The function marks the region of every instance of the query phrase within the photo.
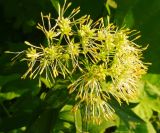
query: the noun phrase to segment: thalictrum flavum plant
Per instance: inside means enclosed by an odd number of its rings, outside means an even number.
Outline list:
[[[70,81],[70,83],[67,88],[70,94],[75,93],[75,104],[73,107],[72,111],[76,111],[83,108],[85,114],[83,119],[87,121],[92,121],[99,124],[104,117],[106,120],[114,118],[114,110],[108,101],[110,100],[112,95],[120,104],[124,101],[128,103],[128,102],[137,96],[137,84],[143,74],[145,74],[147,70],[147,66],[142,62],[142,51],[146,48],[142,48],[133,41],[138,38],[137,31],[131,30],[125,27],[119,28],[108,21],[108,25],[105,26],[102,18],[94,22],[88,14],[77,19],[74,16],[80,12],[80,8],[73,9],[73,11],[67,16],[65,16],[66,10],[71,6],[71,2],[67,4],[66,0],[65,0],[64,5],[59,7],[58,18],[54,20],[49,13],[49,15],[44,15],[41,13],[42,22],[37,24],[37,28],[43,32],[47,41],[45,45],[43,43],[38,45],[31,44],[30,42],[25,41],[25,43],[29,48],[21,52],[15,52],[23,56],[22,60],[27,62],[28,66],[28,71],[21,77],[25,78],[28,76],[32,79],[42,76],[51,83],[54,84],[57,77],[62,80],[66,79]]]

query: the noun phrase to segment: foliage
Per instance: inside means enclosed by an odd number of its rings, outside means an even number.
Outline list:
[[[54,84],[52,84],[44,77],[32,79],[21,79],[21,75],[25,72],[27,66],[25,62],[18,63],[18,61],[11,63],[11,59],[13,55],[3,53],[6,51],[21,51],[27,48],[29,48],[22,43],[26,40],[33,43],[28,43],[31,47],[32,52],[35,52],[30,44],[34,43],[39,44],[39,43],[46,44],[47,41],[39,31],[34,28],[38,21],[40,23],[40,11],[47,15],[50,11],[52,17],[57,18],[58,14],[55,12],[59,10],[59,6],[64,2],[57,0],[48,1],[42,0],[37,1],[27,0],[20,1],[16,0],[11,1],[7,0],[2,0],[0,3],[2,14],[1,24],[0,28],[2,33],[1,37],[0,58],[1,63],[0,68],[0,128],[0,133],[42,133],[81,132],[85,130],[91,133],[116,132],[155,133],[160,131],[160,125],[159,121],[160,111],[160,85],[159,81],[160,77],[159,72],[159,62],[157,61],[159,46],[158,44],[159,40],[158,24],[159,20],[158,17],[159,9],[159,0],[154,0],[152,3],[148,0],[134,1],[130,0],[126,1],[124,0],[120,1],[108,0],[106,3],[102,0],[77,0],[76,2],[72,1],[72,7],[66,12],[67,16],[75,7],[80,6],[82,11],[75,17],[76,19],[86,14],[90,14],[92,19],[95,20],[103,16],[106,26],[108,23],[107,18],[107,14],[111,16],[111,21],[120,26],[126,25],[126,27],[137,29],[141,31],[142,36],[140,40],[136,40],[137,43],[143,43],[141,44],[150,43],[148,50],[145,51],[145,60],[152,63],[148,72],[153,72],[157,74],[150,73],[143,76],[142,80],[137,84],[139,96],[129,101],[129,104],[122,102],[120,106],[113,96],[108,102],[115,111],[116,115],[113,120],[104,120],[98,125],[90,120],[87,125],[83,120],[83,116],[79,107],[76,112],[71,111],[75,102],[74,98],[76,93],[68,94],[67,86],[72,83],[67,79],[62,80],[62,76],[56,78]]]

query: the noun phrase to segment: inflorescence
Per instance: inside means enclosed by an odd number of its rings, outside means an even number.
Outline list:
[[[67,4],[65,0],[64,6],[59,10],[59,15],[57,19],[52,19],[50,14],[48,15],[44,15],[41,13],[42,20],[42,24],[38,24],[37,28],[41,30],[45,34],[47,42],[47,46],[42,44],[38,46],[30,43],[26,41],[25,44],[29,46],[29,48],[20,53],[25,55],[24,59],[28,65],[28,69],[23,76],[24,79],[27,76],[34,79],[38,76],[43,76],[49,81],[53,83],[57,77],[61,77],[65,79],[72,79],[71,83],[68,87],[69,93],[76,93],[75,99],[76,103],[73,108],[74,112],[75,110],[83,108],[85,113],[85,120],[91,120],[95,122],[100,121],[103,116],[106,120],[111,119],[114,113],[114,109],[109,105],[108,101],[111,95],[115,97],[120,104],[122,100],[123,101],[129,102],[129,100],[134,98],[137,94],[137,83],[142,75],[146,73],[147,69],[146,65],[141,61],[143,48],[134,43],[134,39],[130,39],[132,35],[136,33],[136,32],[129,29],[123,28],[120,29],[114,25],[110,23],[106,26],[104,26],[103,18],[95,22],[87,15],[75,20],[74,16],[81,10],[79,8],[75,9],[70,13],[68,17],[64,15],[67,9],[70,7],[71,3]],[[73,76],[77,74],[78,73],[78,78]],[[54,21],[55,25],[52,25],[52,21]]]

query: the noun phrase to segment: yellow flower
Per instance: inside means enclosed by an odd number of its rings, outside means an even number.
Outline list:
[[[97,30],[91,27],[94,27],[93,20],[90,19],[90,16],[86,16],[85,21],[81,21],[78,32],[78,34],[82,39],[85,38],[92,38],[95,34],[95,30]]]
[[[71,3],[68,3],[67,5],[67,0],[65,0],[63,5],[62,8],[61,7],[58,13],[59,16],[56,20],[58,27],[59,25],[59,30],[58,30],[62,35],[66,35],[67,37],[67,38],[74,33],[72,31],[72,26],[74,25],[83,19],[83,17],[79,19],[76,20],[72,18],[81,11],[79,7],[75,9],[73,9],[71,13],[66,17],[65,18],[65,13],[67,9],[71,6]]]
[[[32,48],[27,49],[26,52],[26,57],[27,58],[23,59],[28,61],[28,69],[27,71],[23,76],[24,79],[28,74],[30,77],[31,78],[35,78],[38,74],[39,76],[45,74],[44,76],[50,81],[54,81],[54,77],[55,78],[60,74],[64,76],[64,77],[69,73],[70,73],[66,66],[65,67],[65,63],[63,60],[64,49],[62,46],[58,45],[53,45],[49,47],[44,48],[43,46],[39,47],[33,45],[28,42],[25,43],[31,47]]]
[[[107,74],[107,70],[103,67],[105,66],[103,65],[98,66],[96,65],[89,66],[91,65],[87,66],[87,72],[83,72],[84,74],[75,81],[68,87],[70,93],[75,92],[77,93],[76,98],[76,99],[78,102],[78,104],[76,104],[76,108],[77,106],[80,107],[85,106],[85,118],[86,120],[99,121],[101,117],[105,117],[103,118],[108,119],[112,118],[113,113],[114,111],[110,105],[107,102],[109,98],[109,97],[104,94],[102,90],[101,82],[104,82]]]
[[[51,45],[52,41],[52,40],[56,40],[56,37],[60,35],[60,33],[56,31],[57,25],[56,23],[53,27],[51,24],[51,15],[50,14],[45,16],[44,17],[43,13],[41,13],[42,23],[42,25],[38,23],[37,28],[41,30],[42,30],[42,31],[45,35],[47,39],[49,47]],[[47,20],[47,24],[48,24],[46,27],[45,23],[46,25],[45,18]]]
[[[70,42],[68,42],[66,49],[66,53],[69,55],[72,62],[73,69],[74,68],[78,67],[76,66],[80,67],[79,65],[79,61],[78,63],[79,59],[78,60],[79,56],[79,55],[81,51],[80,50],[80,44],[79,43],[75,43],[73,38]]]
[[[71,32],[72,30],[71,25],[71,21],[67,18],[63,18],[63,17],[58,21],[58,25],[60,29],[61,34],[68,35],[68,36],[73,34]]]

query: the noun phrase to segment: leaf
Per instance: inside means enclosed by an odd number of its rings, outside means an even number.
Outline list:
[[[125,16],[123,21],[123,25],[126,27],[131,28],[134,26],[134,18],[132,10],[129,10]]]
[[[66,79],[61,80],[63,79],[59,79],[57,80],[56,80],[54,85],[53,88],[56,89],[67,89],[67,88],[70,83],[70,81]]]
[[[150,82],[150,83],[160,87],[160,74],[155,74],[150,73],[146,74],[143,78],[143,80]]]
[[[148,133],[157,133],[152,124],[148,121],[147,124]]]
[[[39,98],[27,95],[26,97],[24,96],[19,98],[7,108],[7,110],[10,114],[10,116],[8,117],[5,116],[1,117],[0,126],[0,131],[7,131],[12,130],[18,128],[20,128],[24,126],[28,126],[28,125],[32,124],[42,111],[45,106],[41,106],[42,103],[41,102],[39,99]],[[1,111],[2,113],[2,110]]]
[[[151,95],[155,95],[160,96],[160,74],[146,74],[143,78],[143,79],[145,82],[145,90]]]
[[[89,133],[104,133],[106,129],[117,125],[116,122],[117,121],[110,120],[112,121],[107,120],[109,121],[103,120],[102,119],[102,123],[99,125],[97,125],[93,123],[92,122],[88,123],[88,129]]]
[[[136,114],[141,118],[144,120],[146,120],[146,121],[150,119],[151,118],[153,113],[151,108],[149,104],[148,106],[148,102],[143,101],[141,102],[134,108],[133,109]]]
[[[65,121],[66,121],[74,123],[74,112],[70,111],[72,110],[72,106],[70,105],[65,105],[61,110],[59,116],[59,118]]]
[[[156,86],[155,84],[152,84],[148,81],[146,81],[146,86],[145,87],[146,91],[150,93],[151,95],[155,95],[160,96],[160,86]]]
[[[113,99],[109,101],[109,103],[113,108],[115,111],[115,112],[120,118],[121,119],[123,120],[125,124],[129,127],[129,123],[130,121],[133,122],[142,123],[145,121],[143,120],[132,111],[126,103],[122,103],[121,106],[113,97],[110,99]]]
[[[155,99],[157,100],[152,100],[149,104],[152,109],[153,110],[159,113],[160,113],[160,99]]]
[[[73,124],[66,122],[65,122],[61,120],[57,120],[56,124],[52,132],[53,133],[75,133],[76,132],[74,127]]]
[[[76,133],[82,133],[83,132],[82,125],[82,119],[80,110],[78,109],[75,113],[75,118],[74,116],[75,120]]]
[[[66,103],[67,102],[69,101],[69,97],[68,92],[66,89],[62,89],[60,90],[49,90],[49,91],[46,96],[44,101],[46,102],[49,107],[56,108],[62,108]]]
[[[147,125],[146,123],[139,123],[141,124],[137,124],[134,130],[134,133],[149,133],[151,132],[148,132]]]
[[[53,128],[56,123],[58,116],[58,114],[59,110],[55,109],[47,109],[39,115],[34,123],[29,127],[27,129],[26,133],[50,133],[53,129]]]
[[[39,110],[39,106],[43,103],[42,102],[39,97],[31,95],[32,94],[27,94],[25,95],[24,95],[20,97],[17,99],[16,100],[13,104],[12,102],[12,105],[9,106],[9,111],[16,115],[17,114],[21,113],[22,112],[26,112],[30,113],[34,111],[35,110],[39,111],[37,110]],[[43,106],[44,108],[46,107],[44,106]]]
[[[20,97],[20,94],[13,92],[8,92],[6,93],[0,93],[0,102],[7,100],[11,100],[15,98]]]
[[[160,89],[160,84],[159,80],[160,76],[159,74],[146,74],[143,78],[143,85],[138,85],[140,86],[139,91],[140,89],[140,94],[138,99],[139,103],[133,110],[134,110],[137,115],[146,121],[150,119],[152,115],[153,110],[159,112],[160,112],[160,103],[159,105],[160,101],[159,99]]]
[[[45,78],[41,77],[40,80],[41,82],[45,84],[47,88],[51,88],[53,85],[50,81]]]
[[[1,87],[7,83],[8,82],[13,81],[11,80],[15,80],[21,77],[17,74],[12,74],[10,75],[4,76],[0,76],[0,87]]]
[[[39,93],[40,89],[39,85],[38,80],[32,80],[24,79],[26,80],[19,79],[15,79],[17,80],[13,80],[4,85],[2,89],[3,92],[13,92],[17,93],[21,95],[29,92],[33,95],[37,95]]]
[[[144,83],[143,90],[143,94],[142,92],[140,96],[139,100],[140,98],[140,103],[144,103],[144,106],[145,104],[148,108],[158,112],[160,112],[160,98],[159,100],[160,94],[160,74],[147,74],[143,77]]]
[[[141,123],[131,122],[129,123],[129,127],[127,127],[125,123],[121,121],[120,120],[120,124],[115,132],[116,133],[151,133],[153,132],[148,132],[148,130],[147,123]]]
[[[51,0],[51,2],[54,8],[56,9],[57,13],[59,13],[60,8],[60,4],[59,0]]]
[[[133,16],[128,16],[133,14],[131,14],[132,12],[132,10],[131,10],[134,6],[136,4],[136,0],[132,1],[134,0],[126,0],[128,1],[124,0],[120,0],[122,1],[117,1],[117,4],[118,6],[115,13],[115,18],[114,20],[116,24],[117,25],[121,27],[125,25],[125,23],[123,22],[131,23],[129,24],[133,23],[133,19],[132,21]]]

